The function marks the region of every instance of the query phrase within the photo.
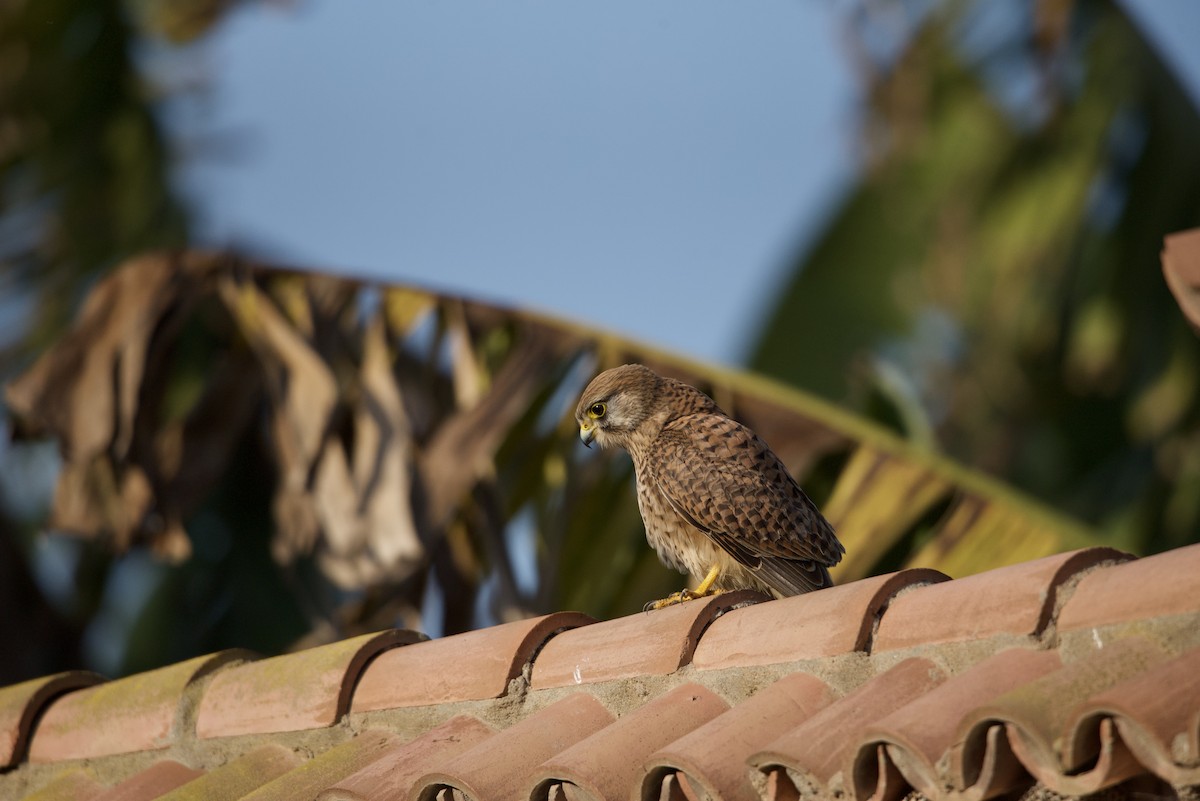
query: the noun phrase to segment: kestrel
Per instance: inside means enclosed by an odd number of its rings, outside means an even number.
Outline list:
[[[753,588],[782,597],[817,590],[833,584],[827,568],[839,562],[844,551],[831,526],[766,444],[749,428],[726,415],[709,396],[678,380],[659,376],[644,365],[629,364],[600,373],[586,388],[574,413],[584,445],[618,446],[630,452],[635,467],[638,501],[648,541],[666,565],[702,579],[695,591],[685,590],[651,606],[663,606],[732,589]]]

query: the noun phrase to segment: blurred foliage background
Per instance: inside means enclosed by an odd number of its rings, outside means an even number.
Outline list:
[[[869,89],[863,124],[869,160],[862,180],[811,249],[797,256],[791,279],[750,362],[755,369],[879,415],[914,439],[926,441],[1093,525],[1113,544],[1142,554],[1192,542],[1200,531],[1200,407],[1197,382],[1200,347],[1163,282],[1158,264],[1164,234],[1200,223],[1200,117],[1172,76],[1117,5],[1105,2],[1029,3],[1015,19],[992,3],[951,3],[911,32],[901,32],[866,12],[853,16],[857,57]],[[804,343],[804,358],[796,358],[792,343]]]
[[[679,586],[643,543],[627,459],[581,453],[567,412],[595,369],[634,359],[695,382],[764,435],[828,512],[850,550],[840,580],[919,563],[959,575],[1098,541],[1145,553],[1195,541],[1200,530],[1200,430],[1196,340],[1176,310],[1156,264],[1163,234],[1200,224],[1198,113],[1124,14],[1111,0],[1029,2],[1015,18],[990,2],[850,3],[846,37],[867,91],[860,123],[864,171],[813,246],[795,256],[789,284],[769,312],[750,366],[782,383],[682,360],[608,333],[412,287],[384,287],[272,269],[236,257],[194,253],[136,254],[188,245],[188,210],[171,184],[170,144],[154,113],[161,91],[137,67],[139,47],[202,37],[226,4],[53,0],[0,7],[0,278],[6,327],[0,334],[7,409],[20,442],[5,446],[0,518],[0,603],[22,614],[0,616],[0,637],[29,644],[0,658],[0,684],[81,665],[116,676],[236,644],[272,653],[396,624],[445,634],[562,607],[606,617],[629,612]]]

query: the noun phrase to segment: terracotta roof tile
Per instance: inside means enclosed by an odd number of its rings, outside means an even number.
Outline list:
[[[729,709],[729,705],[711,690],[694,683],[687,683],[659,697],[544,762],[534,773],[533,790],[527,797],[534,801],[560,796],[597,801],[612,798],[629,798],[635,786],[640,786],[641,764],[646,754],[666,745]]]
[[[867,724],[881,719],[933,689],[945,680],[947,674],[930,660],[911,657],[871,680],[843,698],[816,712],[804,722],[750,757],[749,762],[762,774],[758,781],[763,784],[767,774],[784,772],[793,786],[823,788],[835,794],[843,787],[842,774],[852,756],[856,738]]]
[[[1091,696],[1075,714],[1071,729],[1086,731],[1099,725],[1100,719],[1112,718],[1122,741],[1140,764],[1151,768],[1154,773],[1179,786],[1200,784],[1200,704],[1194,700],[1200,698],[1200,648],[1193,648],[1182,655],[1122,681],[1109,689]],[[1190,703],[1180,699],[1194,699]]]
[[[1177,258],[1176,272],[1192,286],[1200,288],[1200,228],[1194,228],[1186,231],[1170,234],[1164,238],[1164,252]]]
[[[81,769],[75,769],[62,772],[39,791],[25,797],[25,801],[92,801],[103,792],[103,788],[88,771]]]
[[[855,794],[860,798],[892,795],[896,789],[877,786],[882,782],[902,782],[930,797],[937,797],[940,787],[952,785],[950,777],[942,774],[939,764],[956,743],[964,738],[959,723],[969,712],[1007,692],[1062,667],[1057,651],[1037,651],[1024,648],[1009,648],[974,665],[865,728],[860,738],[853,771]]]
[[[969,640],[1001,634],[1033,636],[1040,634],[1051,620],[1060,588],[1081,572],[1100,564],[1115,563],[1131,559],[1130,555],[1108,548],[1088,548],[1005,567],[906,593],[890,605],[878,628],[872,648],[878,651],[936,643]]]
[[[422,640],[424,635],[404,630],[388,630],[231,668],[216,675],[202,698],[197,715],[196,734],[202,738],[308,729],[331,725],[348,711],[353,689],[364,667],[371,659],[387,649]]]
[[[1094,572],[1081,580],[1059,615],[1057,626],[1059,632],[1175,614],[1195,614],[1200,611],[1200,543]]]
[[[28,746],[28,738],[36,717],[51,700],[66,692],[96,684],[104,680],[100,675],[86,671],[69,671],[0,689],[0,769],[14,764],[24,757]]]
[[[435,763],[442,763],[455,757],[493,735],[494,730],[475,718],[467,716],[458,716],[410,741],[389,747],[372,762],[345,778],[334,783],[318,796],[318,801],[402,801],[408,798],[410,789],[418,778],[434,770]]]
[[[864,650],[869,647],[876,620],[897,593],[912,587],[948,581],[949,577],[937,571],[926,569],[913,569],[857,581],[820,592],[788,598],[738,611],[715,621],[696,650],[692,663],[701,670],[775,663],[830,656]]]
[[[192,769],[174,760],[167,759],[158,761],[148,768],[96,796],[95,801],[152,801],[202,775],[203,771]]]
[[[1114,565],[1112,552],[1085,550],[955,581],[929,571],[905,571],[778,602],[753,594],[730,594],[597,624],[570,612],[396,649],[420,635],[392,631],[258,662],[237,662],[244,654],[217,655],[82,689],[57,676],[0,690],[0,719],[16,766],[0,772],[0,798],[170,799],[309,798],[350,801],[517,799],[670,801],[845,798],[896,801],[915,790],[933,801],[966,801],[1039,792],[1078,795],[1106,789],[1164,795],[1200,787],[1200,546]]]
[[[560,632],[594,623],[594,618],[575,612],[562,612],[416,644],[382,653],[367,666],[354,693],[351,709],[355,713],[373,710],[500,697],[550,638]],[[473,659],[463,660],[463,653],[473,654]]]
[[[231,801],[242,798],[254,790],[295,768],[302,761],[293,751],[278,745],[271,744],[260,747],[230,762],[203,775],[160,797],[159,801]]]
[[[767,775],[765,785],[762,785],[762,795],[771,801],[799,801],[801,796],[799,790],[792,782],[783,768],[771,770]]]
[[[30,746],[30,760],[34,762],[60,761],[66,759],[96,757],[127,752],[162,749],[169,746],[172,729],[178,718],[185,689],[190,683],[235,660],[245,658],[248,652],[230,651],[196,658],[170,666],[74,691],[60,697],[51,703],[37,724]]]
[[[370,730],[334,747],[267,783],[243,797],[243,801],[292,801],[298,798],[311,798],[338,781],[369,765],[383,756],[400,742],[400,738],[388,731]]]
[[[641,801],[654,801],[669,796],[671,787],[678,788],[685,796],[721,798],[727,801],[752,801],[758,797],[750,782],[747,761],[749,756],[801,724],[838,697],[825,682],[807,674],[797,673],[785,676],[711,721],[655,752],[646,761],[640,795]]]
[[[1093,695],[1164,660],[1165,656],[1161,649],[1144,640],[1134,638],[1118,641],[1046,675],[1012,689],[990,703],[980,705],[963,717],[964,748],[977,748],[984,731],[999,722],[1004,723],[1013,755],[1028,772],[1055,791],[1070,795],[1090,793],[1118,783],[1129,776],[1131,767],[1120,753],[1103,753],[1101,746],[1112,746],[1111,738],[1094,726],[1079,726],[1099,721],[1072,721],[1072,711]],[[959,765],[975,760],[964,749],[955,756]]]
[[[584,684],[643,675],[667,675],[689,663],[703,632],[719,616],[733,609],[767,600],[767,596],[753,591],[737,591],[637,614],[568,631],[550,640],[534,662],[531,685],[536,689]]]
[[[1200,228],[1166,236],[1161,259],[1165,280],[1185,316],[1195,329],[1200,330]]]
[[[612,723],[613,717],[600,702],[586,692],[577,692],[535,713],[464,752],[442,762],[416,781],[409,798],[415,801],[434,801],[443,790],[457,791],[468,798],[481,800],[529,797],[531,773],[543,762]]]

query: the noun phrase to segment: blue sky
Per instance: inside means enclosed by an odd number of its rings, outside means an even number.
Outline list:
[[[787,259],[831,212],[855,169],[856,82],[845,50],[837,3],[801,0],[576,3],[523,0],[501,3],[439,3],[429,0],[368,4],[309,2],[239,6],[192,54],[208,89],[173,115],[185,142],[209,139],[234,143],[232,149],[200,150],[185,161],[180,180],[200,213],[199,238],[211,245],[237,245],[283,263],[391,281],[417,283],[590,322],[692,356],[737,364],[753,341],[765,303],[783,278]],[[1200,50],[1190,40],[1200,28],[1200,4],[1190,0],[1125,1],[1200,98]]]

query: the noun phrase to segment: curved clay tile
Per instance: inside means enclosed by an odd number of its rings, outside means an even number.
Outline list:
[[[33,795],[25,796],[25,801],[94,801],[104,790],[103,786],[97,782],[93,773],[85,768],[76,768],[59,774]]]
[[[1058,615],[1057,626],[1059,633],[1111,624],[1171,616],[1194,616],[1200,613],[1200,544],[1194,544],[1123,564],[1094,571],[1080,581]]]
[[[871,774],[872,780],[865,784],[861,793],[857,788],[858,780],[854,781],[850,795],[861,801],[896,801],[911,793],[913,785],[900,771],[892,747],[877,742],[875,745],[861,749],[855,759],[854,774],[859,774],[861,764],[863,769]],[[932,798],[938,798],[941,794],[934,794]],[[871,763],[869,768],[865,765],[868,761]]]
[[[319,754],[303,763],[300,767],[283,774],[239,799],[239,801],[294,801],[298,799],[312,799],[329,786],[362,769],[371,765],[391,752],[402,741],[394,733],[380,729],[369,729]]]
[[[712,622],[722,615],[735,614],[743,607],[769,600],[768,596],[755,591],[739,590],[573,629],[551,639],[534,660],[531,679],[532,689],[571,686],[645,675],[667,675],[690,663],[702,635]]]
[[[388,747],[367,765],[332,783],[317,796],[317,801],[406,801],[414,781],[440,764],[474,747],[494,734],[494,730],[474,717],[459,715],[409,741]]]
[[[509,682],[516,678],[550,638],[564,631],[595,623],[595,619],[578,612],[560,612],[410,645],[385,651],[368,664],[354,691],[351,712],[358,713],[374,710],[501,697],[508,690]]]
[[[748,608],[716,620],[705,634],[693,658],[693,665],[702,670],[790,662],[870,650],[873,632],[880,616],[899,592],[919,586],[949,581],[949,577],[935,570],[917,568],[860,580],[819,591],[782,599]]]
[[[1006,776],[1011,767],[995,729],[1002,723],[1013,755],[1030,775],[1058,792],[1074,795],[1114,785],[1128,777],[1130,766],[1103,731],[1095,731],[1086,736],[1069,727],[1073,710],[1092,696],[1164,659],[1166,655],[1155,645],[1138,637],[1115,641],[1040,678],[1030,681],[971,711],[961,722],[959,746],[952,756],[952,775],[968,787],[986,757]]]
[[[543,763],[611,724],[615,718],[588,692],[576,692],[482,741],[472,748],[449,758],[431,761],[430,769],[415,781],[408,797],[412,801],[436,801],[442,798],[464,798],[476,801],[528,798],[530,777]]]
[[[1077,574],[1101,564],[1116,564],[1134,558],[1128,554],[1109,548],[1095,547],[1055,555],[1004,567],[905,593],[892,603],[880,622],[873,648],[874,652],[939,643],[973,640],[1001,635],[1039,636],[1049,623],[1058,600],[1059,588],[1069,583]],[[943,614],[946,609],[956,609],[956,614]]]
[[[996,797],[1032,781],[1028,772],[1013,753],[1009,743],[1007,728],[1003,723],[986,719],[978,722],[966,729],[965,740],[960,740],[949,754],[951,786],[957,789],[955,793],[968,801],[979,801]]]
[[[201,738],[294,731],[330,726],[349,711],[352,692],[366,664],[383,651],[425,639],[425,635],[412,631],[392,629],[237,666],[217,674],[205,691],[197,711],[196,734]]]
[[[0,689],[0,770],[23,759],[28,747],[28,741],[35,722],[42,711],[52,700],[68,692],[97,684],[106,680],[100,675],[89,671],[68,671]]]
[[[1200,648],[1194,648],[1180,656],[1125,680],[1105,691],[1093,696],[1079,709],[1071,726],[1074,740],[1081,739],[1098,726],[1098,720],[1111,719],[1122,741],[1139,763],[1167,782],[1177,786],[1200,785],[1200,704],[1181,703],[1179,699],[1200,698]]]
[[[203,775],[203,771],[194,769],[174,760],[167,759],[158,762],[119,783],[95,797],[94,801],[151,801],[157,799],[174,790]]]
[[[161,797],[156,801],[192,801],[197,798],[210,801],[242,799],[267,784],[301,766],[304,759],[291,749],[272,742],[258,747],[224,764],[205,773]]]
[[[629,798],[633,790],[640,782],[645,755],[674,741],[728,710],[730,706],[715,693],[694,682],[678,687],[628,714],[564,751],[550,758],[535,771],[530,792],[521,796],[534,801],[548,801],[558,795],[595,801]]]
[[[1034,777],[1053,790],[1064,795],[1077,796],[1089,795],[1121,783],[1130,778],[1144,772],[1144,768],[1140,765],[1117,735],[1110,719],[1098,717],[1087,721],[1086,729],[1075,730],[1068,741],[1074,741],[1076,751],[1087,754],[1086,761],[1076,763],[1076,768],[1067,770],[1068,759],[1057,765],[1043,755],[1036,757],[1029,753],[1026,738],[1017,727],[1009,726],[1010,743],[1015,753]],[[1087,743],[1082,749],[1078,746],[1082,743]]]
[[[960,721],[975,709],[1011,690],[1061,667],[1061,661],[1056,651],[1039,651],[1023,648],[1009,648],[980,662],[898,709],[865,729],[854,760],[853,781],[855,794],[859,799],[891,794],[899,778],[928,797],[939,797],[942,787],[954,787],[953,778],[938,767],[947,765],[943,757],[957,742]]]
[[[208,655],[71,692],[52,702],[35,725],[29,748],[29,759],[34,762],[49,762],[169,748],[174,737],[190,726],[191,705],[185,702],[185,691],[201,678],[234,662],[252,657],[248,651],[232,650]]]
[[[867,727],[928,692],[945,680],[945,674],[936,664],[924,658],[910,658],[864,684],[841,699],[818,711],[807,720],[750,757],[749,763],[761,773],[756,782],[761,786],[772,772],[778,777],[781,767],[794,786],[822,788],[829,794],[852,789],[853,783],[843,774],[848,762],[852,768],[855,748]]]
[[[1200,334],[1200,229],[1192,229],[1169,235],[1164,238],[1164,247],[1160,257],[1165,280],[1184,315],[1196,331]]]
[[[837,695],[825,682],[806,674],[797,673],[783,677],[743,702],[650,755],[644,763],[640,785],[640,801],[658,801],[663,798],[671,798],[674,792],[729,801],[758,801],[758,796],[750,781],[746,761],[749,756],[804,721],[836,699]]]

